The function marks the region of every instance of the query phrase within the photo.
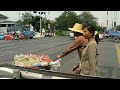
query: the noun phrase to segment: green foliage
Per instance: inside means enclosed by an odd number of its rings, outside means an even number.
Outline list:
[[[97,31],[98,27],[97,29],[98,25],[97,22],[97,18],[93,16],[90,12],[91,11],[87,11],[83,12],[83,13],[79,15],[79,17],[83,25],[84,25],[87,23],[85,22],[90,23],[96,28]]]
[[[28,12],[26,12],[22,14],[22,18],[23,24],[29,24],[31,22],[31,18],[34,16],[30,13]]]
[[[33,16],[31,13],[25,12],[26,13],[22,14],[22,22],[23,20],[22,24],[24,25],[28,24],[32,24],[34,28],[37,32],[39,32],[40,26],[40,16]],[[40,28],[44,28],[47,27],[45,23],[45,18],[42,18],[41,16],[41,21],[42,19],[41,24],[42,27]]]
[[[74,24],[78,22],[79,24],[80,22],[80,20],[75,12],[71,11],[66,11],[62,13],[59,17],[54,20],[56,20],[55,24],[57,29],[64,30],[68,30],[68,27],[73,27]]]
[[[117,27],[116,25],[116,30],[120,31],[120,25],[118,25]]]
[[[71,11],[64,11],[59,17],[54,20],[56,20],[54,24],[56,29],[59,30],[64,30],[64,31],[68,30],[69,27],[74,27],[72,26],[76,23],[80,23],[84,26],[86,23],[87,22],[91,23],[95,28],[98,32],[99,31],[103,30],[102,27],[98,26],[97,19],[97,18],[92,15],[89,11],[86,11],[79,15],[78,16],[75,12]]]
[[[42,22],[41,25],[42,23],[42,28],[46,28],[44,29],[48,30],[48,24],[50,24],[51,31],[58,30],[54,32],[56,32],[56,34],[61,35],[63,35],[63,32],[61,31],[67,31],[69,27],[73,27],[75,23],[80,23],[84,25],[85,25],[86,22],[88,22],[92,24],[96,29],[98,31],[102,31],[106,28],[105,27],[103,28],[99,26],[97,22],[97,18],[92,15],[89,11],[82,12],[82,14],[78,15],[73,11],[64,11],[60,16],[55,19],[55,21],[51,22],[53,21],[46,20],[46,19],[41,17]],[[32,24],[34,28],[34,30],[35,28],[38,32],[40,28],[40,16],[33,16],[31,13],[25,12],[22,17],[23,22],[20,22],[25,25],[26,24]],[[120,30],[119,27],[118,28],[117,26],[118,30]]]
[[[82,23],[84,23],[84,21],[88,21],[92,23],[92,22],[97,23],[97,18],[93,16],[90,12],[91,11],[87,11],[83,12],[83,13],[79,15],[80,20],[81,18]]]
[[[106,27],[102,27],[98,26],[96,27],[97,29],[96,30],[101,33],[105,31],[106,29]]]
[[[57,36],[64,36],[63,31],[64,30],[56,30],[54,31]]]

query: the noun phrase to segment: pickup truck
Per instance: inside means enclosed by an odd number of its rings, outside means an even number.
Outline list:
[[[73,40],[75,39],[74,33],[72,32],[69,33],[69,38]]]
[[[7,34],[12,35],[13,35],[15,32],[20,31],[20,34],[25,36],[26,39],[31,39],[35,36],[35,32],[34,31],[30,31],[30,26],[15,26],[13,27],[9,27],[7,31]]]
[[[35,37],[35,32],[34,31],[30,31],[30,27],[29,26],[25,26],[24,28],[23,26],[22,32],[21,30],[22,34],[27,38],[25,39],[33,39],[34,35]]]
[[[108,33],[109,37],[113,38],[115,42],[116,41],[120,41],[120,32],[111,30],[108,30],[107,35]]]

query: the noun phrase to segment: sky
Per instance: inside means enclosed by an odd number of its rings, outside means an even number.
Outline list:
[[[102,22],[102,26],[106,26],[107,24],[107,18],[108,20],[109,25],[107,26],[112,27],[112,20],[114,20],[114,11],[108,11],[108,17],[107,15],[107,11],[90,11],[92,14],[93,15],[98,18],[98,21],[101,22]],[[8,17],[10,18],[7,20],[15,21],[19,20],[19,11],[0,11],[0,14],[2,14]],[[49,15],[47,10],[46,13],[47,11],[46,17],[51,20],[53,20],[60,15],[63,11],[50,11]],[[117,11],[117,18],[118,16],[117,21],[117,25],[120,25],[120,11]],[[77,14],[78,15],[82,13],[84,11],[75,11]],[[22,16],[22,13],[25,13],[25,11],[21,11],[20,12],[20,16]],[[38,15],[40,14],[35,14],[31,12],[33,15]],[[26,11],[26,12],[30,12],[28,11]],[[44,15],[43,16],[44,18]]]

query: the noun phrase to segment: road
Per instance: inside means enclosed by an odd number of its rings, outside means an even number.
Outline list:
[[[56,57],[56,55],[61,54],[62,51],[64,50],[71,44],[72,40],[71,40],[67,37],[45,37],[47,38],[32,39],[24,40],[6,41],[1,40],[0,43],[0,62],[1,64],[6,63],[12,64],[13,60],[14,60],[14,56],[17,54],[26,54],[30,53],[37,54],[45,54],[49,55],[52,59],[55,59]],[[119,69],[120,63],[120,43],[115,43],[110,40],[112,39],[104,39],[102,43],[101,41],[98,46],[99,48],[99,55],[100,53],[98,60],[99,65],[100,69],[100,76],[103,77],[116,78],[120,78],[120,67]],[[74,51],[74,52],[63,58],[62,57],[60,72],[68,73],[72,73],[72,71],[71,70],[74,65],[79,62],[79,58],[77,52],[78,51]],[[119,56],[118,54],[119,52]]]

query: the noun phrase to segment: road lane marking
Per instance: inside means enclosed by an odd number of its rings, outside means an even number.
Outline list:
[[[116,46],[118,59],[119,65],[120,67],[120,44],[115,44]]]

